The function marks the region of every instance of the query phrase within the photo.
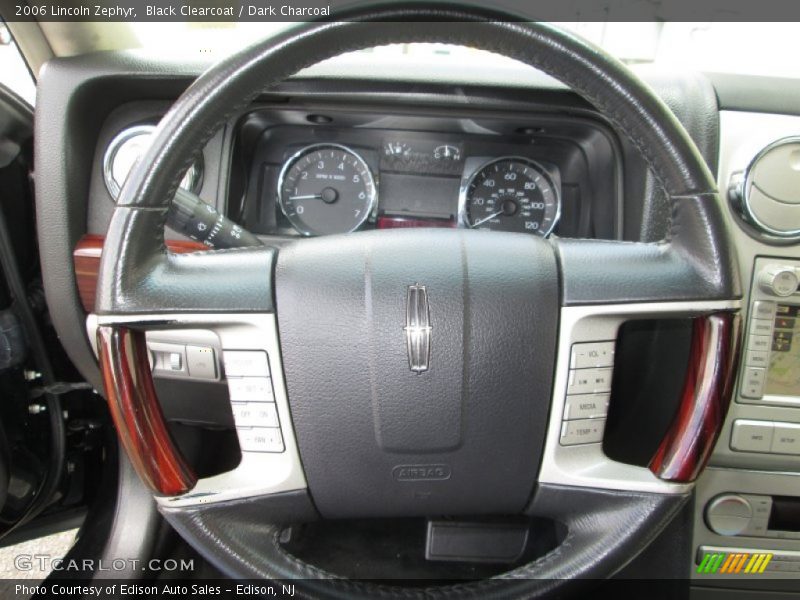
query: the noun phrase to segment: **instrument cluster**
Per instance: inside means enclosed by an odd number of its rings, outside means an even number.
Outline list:
[[[488,113],[459,108],[434,114],[407,106],[404,112],[389,112],[354,107],[316,112],[294,108],[265,107],[243,116],[231,130],[227,180],[220,182],[227,217],[255,234],[280,238],[342,234],[360,230],[425,227],[457,228],[520,233],[526,235],[618,239],[621,230],[622,162],[612,130],[595,120],[567,114],[524,114]]]
[[[467,156],[464,144],[434,139],[411,139],[388,138],[378,148],[359,148],[332,142],[313,143],[293,151],[281,165],[275,191],[275,202],[283,217],[299,235],[311,236],[351,232],[363,228],[426,227],[456,227],[487,230],[511,231],[546,236],[555,229],[561,213],[561,191],[559,170],[555,165],[521,155],[495,156]],[[452,181],[450,203],[434,196],[441,194],[447,186],[445,180]],[[420,185],[419,178],[429,179],[428,185],[409,195],[409,190]],[[402,186],[403,177],[413,178]]]

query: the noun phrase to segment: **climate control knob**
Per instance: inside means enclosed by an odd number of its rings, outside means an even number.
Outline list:
[[[728,536],[734,536],[742,534],[749,527],[753,514],[752,506],[749,501],[743,497],[735,494],[723,494],[715,498],[707,505],[705,513],[706,521],[709,528],[719,535]]]
[[[781,297],[787,297],[797,292],[800,285],[800,278],[797,272],[793,267],[784,265],[767,265],[759,275],[759,284],[761,289],[765,292],[769,294]]]

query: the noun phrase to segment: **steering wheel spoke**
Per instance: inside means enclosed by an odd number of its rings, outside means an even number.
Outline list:
[[[684,301],[678,302],[610,304],[562,307],[561,313],[558,350],[552,404],[539,482],[545,484],[663,494],[684,494],[691,490],[691,484],[707,460],[722,426],[729,400],[739,341],[738,320],[739,301]],[[614,366],[614,350],[620,327],[627,321],[663,318],[691,319],[693,326],[691,358],[685,378],[679,411],[668,433],[647,468],[621,463],[610,459],[603,450],[602,443],[605,421],[602,407],[591,414],[581,415],[579,402],[588,398],[595,404],[610,396]],[[585,359],[587,352],[598,355],[597,359]]]
[[[97,347],[110,407],[121,441],[139,474],[157,496],[163,507],[187,507],[302,491],[305,497],[306,483],[299,457],[284,382],[275,315],[270,313],[167,313],[129,315],[102,315],[91,318],[89,325],[90,335],[96,331]],[[147,337],[158,339],[167,331],[176,339],[196,339],[199,331],[219,341],[212,346],[222,354],[220,378],[227,381],[231,400],[231,409],[241,451],[241,460],[234,469],[208,478],[197,478],[172,440],[153,386]]]

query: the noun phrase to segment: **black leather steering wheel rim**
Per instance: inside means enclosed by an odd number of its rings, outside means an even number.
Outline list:
[[[324,59],[352,50],[393,42],[434,41],[476,46],[528,63],[563,81],[592,103],[635,144],[669,195],[675,211],[670,238],[662,243],[624,246],[585,241],[559,243],[558,254],[565,267],[586,270],[587,276],[579,286],[563,290],[567,302],[591,304],[594,292],[605,284],[594,275],[598,261],[624,271],[629,261],[659,264],[671,277],[654,279],[648,293],[671,300],[688,281],[695,295],[726,300],[737,295],[737,282],[712,176],[687,134],[663,103],[619,62],[584,41],[543,24],[511,22],[507,16],[477,8],[454,9],[452,5],[413,4],[355,12],[351,21],[305,24],[230,57],[204,74],[182,95],[158,127],[151,148],[130,175],[120,197],[108,235],[98,285],[97,312],[103,315],[132,315],[156,312],[273,311],[272,285],[273,249],[219,252],[198,256],[175,257],[166,253],[162,239],[166,212],[184,171],[217,128],[250,104],[262,89]],[[537,491],[529,512],[545,511],[571,524],[564,544],[540,560],[490,580],[447,587],[412,590],[342,581],[334,585],[308,583],[303,592],[312,597],[447,597],[471,595],[526,598],[560,589],[568,579],[604,577],[618,570],[653,538],[686,502],[687,495],[666,496],[594,490],[570,490],[543,484]],[[239,500],[211,507],[162,510],[175,528],[214,564],[233,577],[324,580],[333,577],[286,554],[278,542],[279,524],[254,524],[260,506],[257,500]],[[232,277],[261,268],[264,279],[234,295],[219,276]],[[584,514],[583,502],[596,507]],[[415,20],[414,28],[397,24]],[[198,290],[206,294],[198,305]],[[205,292],[220,288],[217,296]]]

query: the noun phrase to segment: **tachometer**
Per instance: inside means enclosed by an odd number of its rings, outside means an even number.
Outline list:
[[[461,222],[465,227],[472,228],[532,233],[544,236],[549,235],[557,223],[560,213],[560,191],[554,179],[542,165],[523,157],[503,157],[489,161],[476,170],[461,189],[459,204]]]
[[[337,144],[316,144],[302,149],[294,155],[283,165],[278,182],[278,201],[284,214],[291,224],[303,235],[316,235],[351,232],[360,227],[369,217],[377,203],[377,188],[371,172],[365,161],[351,149]]]

